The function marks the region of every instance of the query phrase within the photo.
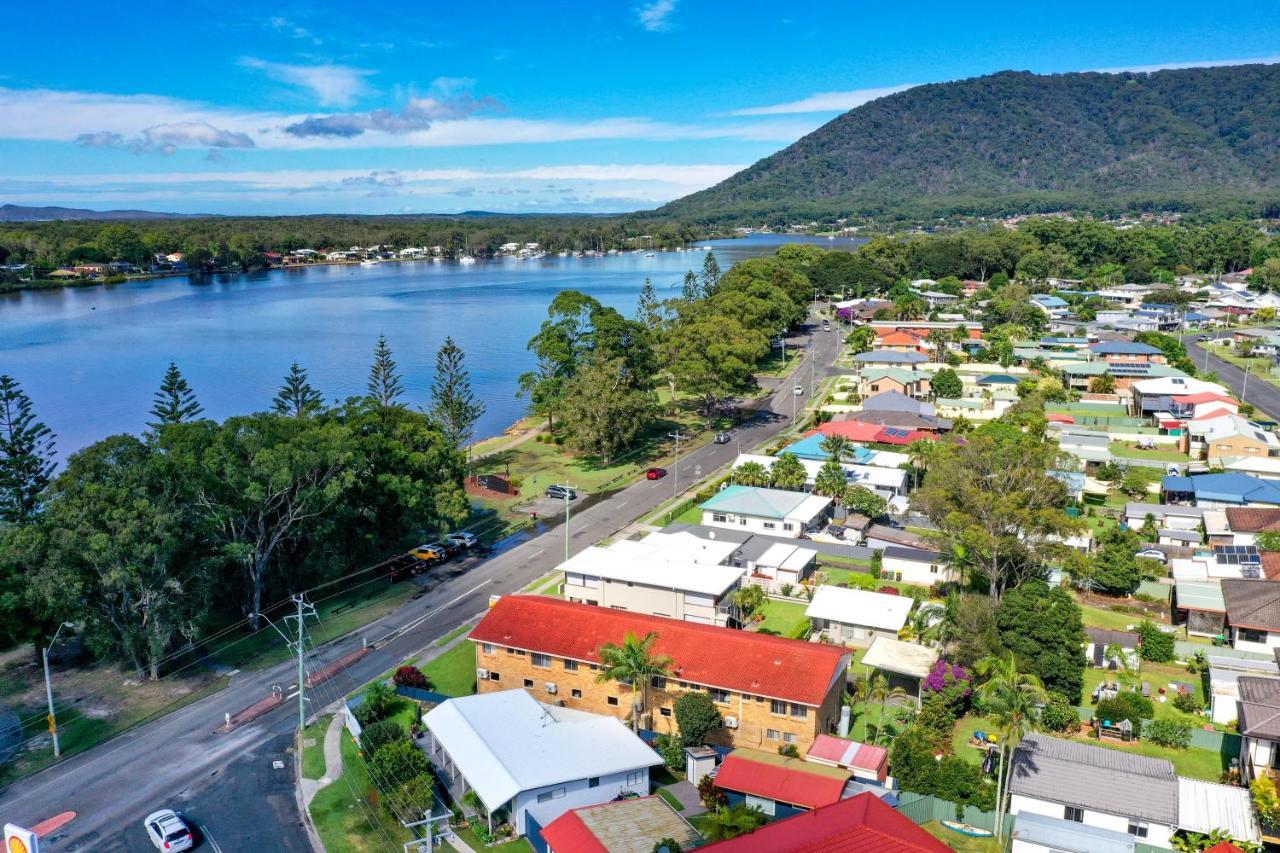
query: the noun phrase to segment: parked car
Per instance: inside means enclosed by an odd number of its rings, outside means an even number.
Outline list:
[[[476,536],[469,532],[462,531],[449,534],[445,539],[455,543],[462,549],[469,549],[473,547],[477,544],[478,540]]]
[[[1197,336],[1196,340],[1199,342],[1207,342],[1212,339],[1211,335],[1203,334]]]
[[[666,469],[659,467],[651,467],[646,472],[646,479],[651,480],[657,480],[665,477],[667,473]]]
[[[825,322],[824,321],[822,328],[823,332],[827,332],[831,331],[831,327],[829,323]]]
[[[150,839],[157,849],[165,851],[183,851],[193,849],[194,841],[190,828],[180,814],[170,809],[162,809],[147,816],[144,821],[144,826]]]
[[[714,440],[714,444],[728,444],[731,440],[731,436],[729,432],[721,431],[716,433]]]
[[[547,487],[545,493],[547,497],[562,500],[566,499],[571,500],[575,500],[577,496],[576,490],[568,487],[557,485],[552,485]]]
[[[1153,548],[1149,548],[1138,551],[1134,557],[1153,559],[1163,562],[1167,559],[1167,555],[1161,550]]]
[[[794,388],[794,394],[797,396],[804,396],[805,392],[804,386],[800,385],[796,385]]]
[[[448,556],[447,548],[442,544],[437,542],[433,542],[419,546],[411,551],[410,555],[420,560],[431,562],[435,562],[443,560]]]

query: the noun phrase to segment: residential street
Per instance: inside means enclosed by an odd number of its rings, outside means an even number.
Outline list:
[[[296,665],[288,661],[267,671],[236,676],[229,688],[21,782],[0,793],[0,819],[28,826],[69,810],[78,816],[40,844],[43,851],[136,851],[151,849],[141,822],[150,811],[169,806],[187,814],[199,825],[207,851],[310,850],[294,795],[294,757],[289,750],[297,723],[297,704],[291,701],[227,735],[218,732],[226,713],[235,713],[267,695],[273,684],[291,692]],[[318,652],[317,661],[328,662],[381,638],[392,637],[349,669],[312,691],[312,710],[333,702],[484,610],[490,595],[514,593],[553,568],[564,559],[564,526],[556,524],[528,541],[486,560],[469,560],[461,571],[451,563],[437,570],[445,574],[425,594],[363,630]],[[769,402],[769,411],[733,434],[736,441],[723,445],[709,444],[679,459],[678,483],[683,487],[731,462],[738,451],[762,442],[789,426],[795,398],[793,386],[808,383],[811,368],[807,358],[794,374],[781,382]],[[667,478],[655,481],[641,480],[572,516],[570,546],[573,553],[615,533],[672,496],[674,469]],[[820,380],[839,352],[840,330],[825,333],[811,325],[817,360],[815,375]],[[1259,383],[1277,402],[1259,400],[1261,407],[1280,412],[1280,392]],[[1227,379],[1230,366],[1215,368]]]
[[[1240,368],[1221,359],[1190,338],[1185,338],[1184,343],[1190,357],[1198,370],[1209,370],[1217,373],[1221,381],[1225,385],[1239,398],[1254,405],[1258,412],[1269,416],[1273,419],[1280,417],[1280,388],[1250,374],[1248,382],[1248,398],[1242,393],[1245,386],[1245,371]]]

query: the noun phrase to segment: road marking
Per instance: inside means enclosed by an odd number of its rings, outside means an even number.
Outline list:
[[[393,630],[383,637],[369,643],[370,648],[375,648],[379,645],[390,640],[399,638],[412,629],[420,625],[431,617],[444,610],[461,600],[471,595],[495,580],[491,578],[482,582],[471,589],[463,593],[398,629]]]
[[[538,549],[538,550],[534,552],[529,556],[532,557],[530,558],[539,556],[543,553],[545,549]]]
[[[198,824],[201,834],[211,847],[214,853],[223,853],[222,849],[209,831],[206,824]]]
[[[629,501],[630,500],[624,500],[622,501],[617,503],[615,507],[620,508],[626,506]]]

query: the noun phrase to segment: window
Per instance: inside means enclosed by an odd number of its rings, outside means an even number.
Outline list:
[[[930,564],[930,574],[937,574],[940,568],[935,564]]]
[[[1064,819],[1070,821],[1082,823],[1084,814],[1083,809],[1069,806],[1064,807]]]
[[[500,681],[500,673],[496,671],[490,670],[489,673],[489,680],[496,682]]]
[[[1128,834],[1132,835],[1138,838],[1147,838],[1149,830],[1149,825],[1144,822],[1130,820],[1127,829]]]
[[[482,652],[485,654],[493,654],[495,649],[493,645],[485,642],[482,646]]]
[[[574,687],[571,691],[571,698],[578,699],[582,698],[582,690]]]
[[[542,803],[555,799],[564,797],[566,793],[566,789],[563,786],[562,787],[543,792],[537,795],[537,802]]]
[[[565,659],[563,663],[565,671],[578,671],[579,665],[577,661]]]
[[[534,653],[531,657],[531,663],[533,667],[540,668],[545,668],[549,669],[551,666],[551,659],[550,655],[538,653]]]
[[[1237,639],[1241,641],[1256,643],[1266,643],[1268,632],[1260,630],[1245,628],[1237,628]]]
[[[718,523],[722,523],[726,522],[726,515],[722,513],[712,513],[712,521]]]
[[[783,716],[787,713],[787,703],[783,701],[774,699],[775,700],[771,700],[770,709],[771,714]]]
[[[607,704],[615,707],[619,705],[619,701],[618,697],[614,696],[607,697]]]
[[[588,779],[588,787],[593,788],[598,787],[600,783],[600,777],[592,777]]]
[[[666,690],[666,679],[663,677],[656,676],[651,679],[651,685],[653,689],[660,690]]]
[[[527,679],[523,679],[523,686],[526,688],[533,688],[535,682],[531,679],[525,678]]]
[[[794,524],[789,522],[785,522],[782,527],[784,531],[790,531],[794,530]]]
[[[808,714],[808,707],[793,703],[790,706],[790,716],[794,719],[806,719]]]
[[[708,688],[708,692],[713,701],[720,704],[729,704],[730,695],[728,691],[715,688]]]
[[[659,709],[660,716],[668,718],[672,716],[672,708],[663,707]]]
[[[766,729],[766,733],[765,735],[767,740],[773,740],[775,741],[779,739],[779,731],[772,729]]]
[[[630,787],[634,786],[638,786],[645,783],[647,776],[647,771],[643,770],[631,771],[627,773],[625,785]]]
[[[748,794],[745,797],[745,804],[750,808],[758,809],[766,815],[773,816],[776,812],[776,802],[770,799]]]
[[[776,524],[772,522],[763,522],[763,527],[767,530],[771,530],[776,529]]]
[[[744,517],[740,518],[739,519],[739,523],[742,527],[747,525],[747,519]]]
[[[793,733],[785,732],[782,736],[783,741],[788,744],[793,744],[797,742],[797,735]]]
[[[871,391],[874,392],[878,392],[879,390],[879,385],[877,384],[872,384],[871,387]]]

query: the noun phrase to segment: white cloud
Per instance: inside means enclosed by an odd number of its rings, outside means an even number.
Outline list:
[[[322,137],[353,138],[369,131],[381,131],[391,134],[400,134],[428,130],[435,121],[465,119],[478,112],[501,108],[495,99],[487,97],[476,98],[472,93],[474,82],[465,78],[438,78],[425,97],[413,97],[398,111],[379,109],[367,112],[308,117],[285,127],[285,133],[298,138]]]
[[[180,148],[238,149],[253,148],[254,142],[244,133],[220,129],[206,122],[177,122],[157,125],[143,129],[139,137],[127,139],[119,133],[102,131],[80,134],[75,141],[79,144],[88,147],[125,148],[134,153],[157,153],[171,156]]]
[[[795,101],[736,110],[729,114],[737,116],[756,116],[838,111],[843,112],[879,98],[909,89],[918,84],[902,84],[894,86],[817,93]]]
[[[652,0],[638,7],[636,14],[641,27],[650,32],[658,32],[670,28],[670,17],[675,10],[676,0]]]
[[[1176,62],[1107,68],[1090,69],[1100,73],[1146,73],[1164,70],[1234,66],[1254,64],[1271,64],[1280,63],[1280,55],[1271,55],[1266,57],[1183,62]]]
[[[368,90],[366,78],[376,72],[347,66],[329,64],[310,66],[278,63],[252,57],[245,57],[240,60],[240,66],[260,71],[273,80],[309,91],[321,106],[348,106]]]

